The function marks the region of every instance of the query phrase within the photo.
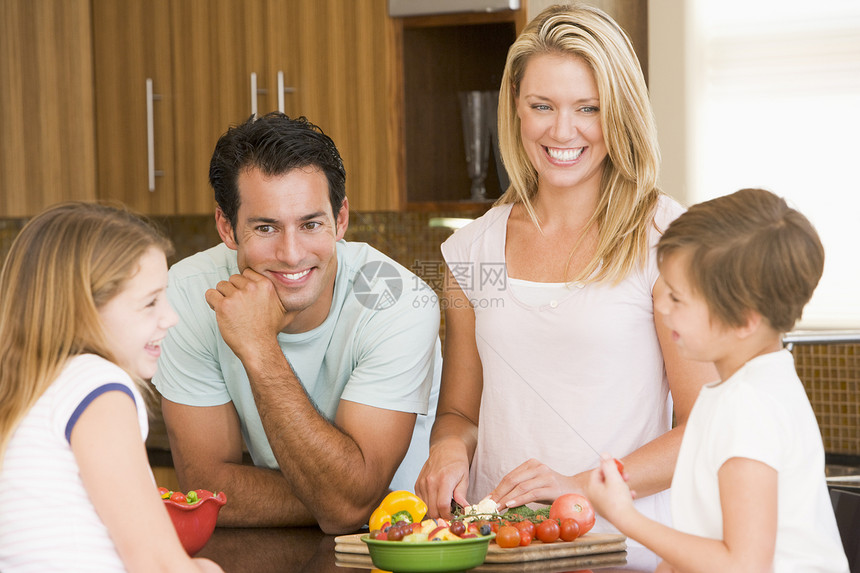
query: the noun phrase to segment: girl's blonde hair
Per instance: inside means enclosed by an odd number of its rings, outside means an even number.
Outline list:
[[[95,203],[71,202],[53,206],[29,221],[14,240],[0,274],[0,461],[16,426],[57,377],[70,357],[83,353],[94,353],[114,362],[98,310],[120,292],[131,277],[138,271],[140,257],[152,246],[168,253],[172,250],[169,241],[145,220],[121,208]]]
[[[642,71],[629,38],[609,16],[598,9],[583,5],[555,5],[543,10],[524,30],[509,50],[501,86],[499,104],[499,130],[500,152],[512,184],[496,204],[522,203],[535,224],[540,225],[532,204],[538,189],[538,174],[525,152],[517,110],[517,96],[529,60],[537,54],[559,54],[579,58],[587,64],[594,74],[598,90],[602,130],[608,152],[601,181],[599,203],[588,225],[597,224],[599,230],[597,250],[592,260],[573,280],[592,282],[604,280],[621,281],[637,263],[643,264],[648,251],[648,231],[660,193],[657,183],[660,160],[654,120]]]

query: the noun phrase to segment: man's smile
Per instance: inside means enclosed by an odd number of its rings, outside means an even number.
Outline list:
[[[284,281],[294,282],[296,281],[300,281],[309,275],[313,269],[312,268],[308,268],[301,271],[291,273],[283,272],[273,272],[274,275],[280,278]]]

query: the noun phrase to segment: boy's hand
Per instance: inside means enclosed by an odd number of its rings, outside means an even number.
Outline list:
[[[601,458],[600,465],[596,471],[591,472],[589,482],[586,488],[586,496],[593,505],[596,511],[620,529],[622,529],[620,524],[626,516],[636,511],[632,501],[635,496],[626,483],[626,476],[622,476],[614,459],[605,453]]]

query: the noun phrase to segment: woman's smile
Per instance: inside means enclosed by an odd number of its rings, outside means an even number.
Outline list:
[[[586,147],[567,148],[545,147],[546,152],[552,161],[561,164],[566,163],[571,164],[577,161],[587,149]]]

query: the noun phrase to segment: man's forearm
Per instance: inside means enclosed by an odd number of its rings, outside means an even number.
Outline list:
[[[177,478],[183,491],[200,488],[226,492],[227,503],[219,514],[219,524],[241,526],[277,526],[314,524],[315,520],[311,513],[293,493],[290,485],[281,473],[274,470],[243,464],[243,444],[240,421],[233,403],[210,407],[193,407],[162,399],[162,411],[167,428]]]
[[[225,464],[217,473],[211,484],[204,487],[217,486],[218,491],[225,491],[228,501],[219,513],[218,525],[229,527],[272,527],[316,525],[316,518],[291,491],[289,484],[279,471],[247,465]]]
[[[345,531],[359,528],[384,492],[385,481],[380,488],[380,476],[369,476],[361,449],[351,437],[333,425],[317,411],[286,359],[278,348],[276,352],[269,350],[269,356],[254,362],[264,367],[246,367],[260,416],[281,472],[293,493],[315,517],[322,528],[328,531]]]

